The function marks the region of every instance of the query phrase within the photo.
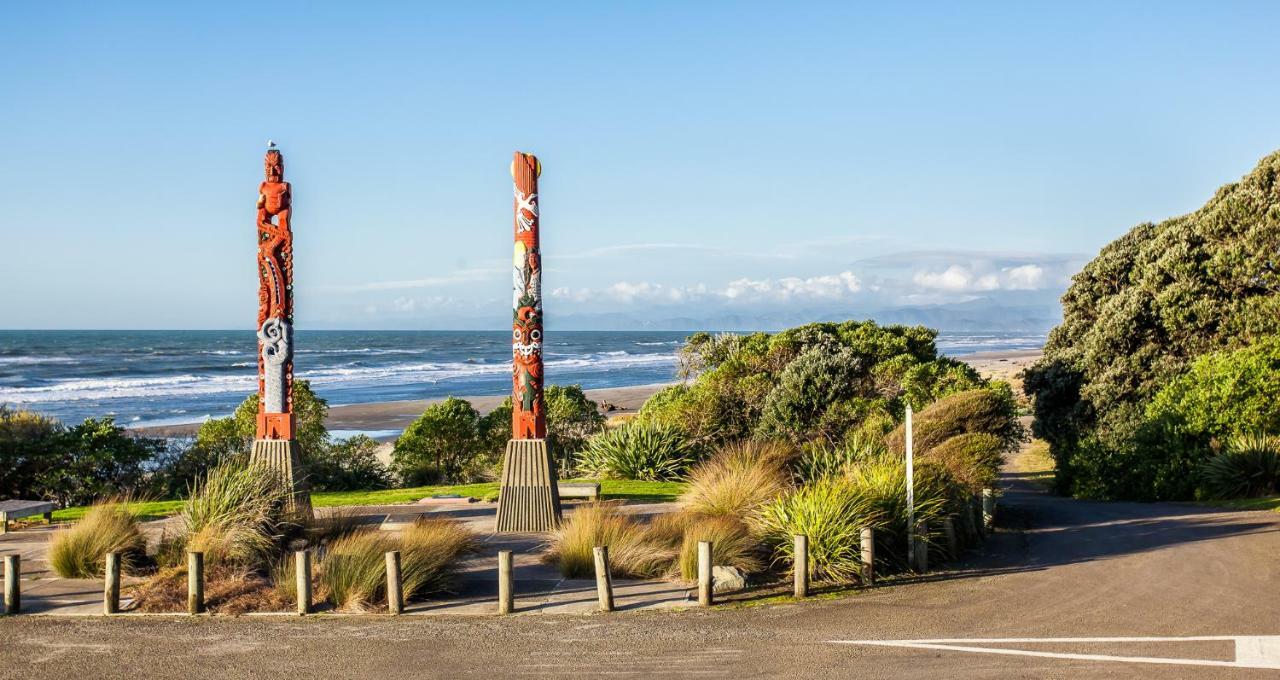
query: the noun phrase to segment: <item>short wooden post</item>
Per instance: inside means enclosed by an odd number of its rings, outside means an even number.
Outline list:
[[[513,566],[512,550],[503,550],[498,553],[499,596],[498,609],[499,615],[508,615],[514,611]]]
[[[104,609],[104,615],[110,615],[118,613],[119,609],[120,591],[121,562],[119,553],[112,552],[107,554],[105,558]]]
[[[595,572],[600,610],[606,612],[614,611],[614,604],[610,570],[609,566],[607,546],[598,546],[593,549],[594,555]]]
[[[8,534],[9,524],[8,515],[4,512],[0,512],[0,535]]]
[[[794,577],[794,597],[799,598],[807,597],[809,593],[809,570],[808,537],[802,534],[795,534],[794,539],[794,563],[793,567]]]
[[[874,562],[875,558],[874,537],[873,529],[869,528],[861,528],[861,545],[860,552],[862,573],[861,578],[863,584],[869,586],[874,583]]]
[[[982,490],[982,520],[984,528],[989,528],[994,526],[994,515],[996,508],[996,499],[994,489],[987,488]]]
[[[983,522],[983,505],[982,500],[978,494],[974,494],[971,499],[971,515],[977,534],[979,540],[985,539],[986,533],[986,529]]]
[[[922,574],[928,572],[928,550],[929,546],[928,539],[928,524],[922,521],[918,526],[917,530],[914,535],[915,547],[916,568],[917,572]]]
[[[401,551],[390,551],[385,554],[387,599],[389,614],[394,615],[403,614],[404,606],[401,573]]]
[[[19,554],[5,556],[5,580],[4,601],[6,614],[13,615],[21,612],[20,577],[21,571],[21,559]]]
[[[949,515],[943,519],[943,531],[947,549],[947,554],[948,558],[953,560],[958,557],[958,544],[954,517]]]
[[[712,541],[700,541],[698,545],[698,601],[701,606],[710,606],[714,603],[713,586]]]
[[[53,511],[43,513],[44,524],[48,525],[52,524],[53,518]]]
[[[188,613],[192,615],[203,613],[205,609],[204,588],[204,557],[202,552],[188,551]]]
[[[311,614],[313,610],[312,601],[312,582],[311,573],[312,569],[311,554],[309,550],[300,550],[295,552],[295,583],[297,611],[299,615]]]

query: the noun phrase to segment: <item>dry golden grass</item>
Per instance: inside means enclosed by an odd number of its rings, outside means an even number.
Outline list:
[[[145,555],[146,543],[136,515],[130,508],[127,501],[114,500],[93,505],[83,518],[70,528],[55,532],[49,546],[48,561],[55,573],[64,578],[97,578],[104,573],[105,554],[113,552],[122,553],[122,567],[128,570],[137,559]]]
[[[675,548],[649,533],[645,526],[619,511],[616,504],[596,502],[577,507],[569,517],[553,535],[550,548],[543,558],[550,562],[557,563],[563,576],[567,578],[585,578],[594,574],[594,547],[609,546],[610,571],[618,577],[650,577],[660,575],[668,569],[675,556]]]
[[[793,447],[777,442],[746,441],[721,447],[712,457],[696,466],[688,476],[688,487],[680,498],[680,504],[686,510],[700,515],[737,517],[745,520],[755,515],[760,508],[790,488],[790,476],[785,466],[797,453]]]
[[[318,565],[317,597],[333,602],[340,609],[363,610],[386,601],[385,554],[397,550],[401,552],[401,580],[406,599],[445,589],[449,585],[461,558],[476,551],[478,545],[475,535],[459,522],[445,519],[421,519],[397,535],[374,528],[358,529],[341,536],[330,543]],[[279,571],[286,577],[290,570],[286,568]],[[287,594],[288,586],[281,588]]]
[[[749,574],[762,571],[766,566],[761,557],[761,543],[741,520],[733,517],[695,517],[686,518],[686,527],[682,537],[678,558],[674,566],[675,575],[684,580],[691,581],[697,579],[697,554],[699,541],[712,541],[712,565],[736,567]]]
[[[226,566],[216,566],[207,571],[205,588],[206,610],[213,614],[237,615],[253,611],[284,611],[290,606],[292,599],[282,597],[273,587],[270,581],[255,573]],[[146,582],[132,591],[135,611],[151,613],[178,613],[186,611],[188,591],[186,567],[177,567],[162,570]]]

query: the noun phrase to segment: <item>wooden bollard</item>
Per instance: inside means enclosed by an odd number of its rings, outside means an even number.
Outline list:
[[[714,603],[713,584],[712,541],[699,541],[698,546],[698,600],[700,606],[710,606]]]
[[[943,519],[943,523],[942,527],[947,548],[947,555],[949,559],[953,560],[958,557],[958,544],[954,518],[949,515]]]
[[[106,553],[105,559],[104,580],[104,616],[119,613],[121,565],[121,558],[120,553]]]
[[[609,612],[614,611],[614,602],[608,556],[608,546],[598,546],[593,549],[596,579],[600,611]]]
[[[5,556],[4,602],[6,614],[13,615],[21,612],[20,576],[21,572],[21,559],[19,554]]]
[[[861,575],[861,579],[864,585],[869,586],[874,584],[874,562],[875,558],[874,535],[873,529],[869,528],[861,528],[861,544],[860,548],[861,566],[862,571]]]
[[[983,522],[982,500],[978,494],[974,494],[971,498],[971,511],[970,515],[979,540],[985,539],[986,531]]]
[[[312,600],[312,584],[311,573],[312,569],[311,554],[309,550],[300,550],[295,552],[295,581],[297,613],[302,616],[313,612]]]
[[[202,552],[188,551],[188,614],[193,615],[203,613],[205,609],[204,586],[204,556]]]
[[[794,577],[794,597],[799,598],[807,597],[809,593],[809,570],[808,535],[796,534],[794,538],[794,563],[793,567]]]
[[[390,551],[385,554],[386,570],[386,584],[388,608],[389,614],[394,615],[402,614],[404,610],[404,605],[401,572],[401,553],[397,551]]]
[[[514,611],[513,566],[512,550],[503,550],[498,552],[498,571],[499,581],[498,614],[507,615]]]
[[[922,521],[918,526],[917,530],[914,535],[915,545],[915,550],[914,550],[916,561],[915,567],[917,572],[922,574],[928,572],[928,560],[929,544],[928,539],[929,533],[928,524]]]

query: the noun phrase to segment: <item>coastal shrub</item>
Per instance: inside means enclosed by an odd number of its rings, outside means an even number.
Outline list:
[[[906,567],[906,541],[908,522],[905,461],[899,455],[887,454],[863,460],[845,470],[839,479],[858,500],[867,516],[876,520],[876,547],[877,561],[887,567],[900,569]],[[960,503],[967,497],[941,466],[921,460],[914,469],[914,518],[917,523],[937,523],[944,515],[964,509]]]
[[[997,479],[1006,446],[996,435],[987,433],[966,433],[951,437],[940,444],[928,450],[919,460],[935,462],[944,468],[953,479],[971,493],[976,493],[993,485]]]
[[[914,415],[913,445],[915,453],[920,454],[928,451],[954,436],[969,433],[982,433],[995,436],[1001,443],[1003,450],[1012,450],[1025,435],[1017,419],[1017,405],[1007,384],[997,382],[993,387],[966,391],[951,395],[931,404]],[[905,450],[904,422],[885,438],[890,450],[901,452]]]
[[[552,535],[549,548],[544,557],[547,561],[557,564],[564,578],[588,578],[594,574],[594,547],[608,545],[611,570],[615,576],[625,578],[643,578],[661,575],[669,569],[677,552],[664,537],[649,533],[645,527],[620,511],[616,504],[596,502],[576,506],[570,515]]]
[[[16,468],[12,480],[29,485],[12,491],[13,497],[28,498],[34,496],[55,501],[62,507],[88,504],[99,498],[124,496],[144,492],[149,462],[166,448],[163,440],[132,436],[124,429],[116,425],[111,417],[86,419],[83,423],[68,428],[49,424],[48,420],[30,416],[17,416],[16,436],[7,449]],[[35,440],[21,439],[37,433]]]
[[[815,345],[805,350],[781,371],[777,384],[768,394],[757,430],[763,436],[785,438],[797,444],[816,439],[841,440],[845,431],[857,424],[860,409],[836,408],[864,390],[868,371],[863,358],[850,347]]]
[[[249,568],[263,568],[267,566],[276,547],[275,536],[282,527],[281,509],[290,493],[276,472],[264,466],[225,464],[209,471],[203,480],[197,481],[179,514],[179,543],[188,550],[204,552],[206,564],[214,565],[223,564]]]
[[[708,459],[696,465],[689,473],[685,490],[678,501],[686,511],[705,516],[751,517],[763,505],[790,487],[786,466],[795,454],[794,449],[786,443],[749,441],[723,445]]]
[[[334,442],[321,451],[310,457],[310,462],[306,469],[307,480],[313,491],[373,490],[391,488],[392,474],[376,455],[380,443],[365,435],[357,435],[352,437]]]
[[[397,535],[374,528],[362,529],[337,538],[329,544],[317,566],[319,588],[317,594],[341,609],[358,610],[386,601],[385,553],[396,550],[401,551],[401,571],[402,585],[406,598],[415,597],[447,588],[461,559],[477,550],[478,543],[474,534],[456,521],[444,519],[421,519]]]
[[[69,528],[56,531],[49,544],[48,561],[53,571],[62,578],[97,578],[103,575],[106,554],[113,552],[121,553],[122,568],[128,570],[145,556],[146,542],[139,525],[138,518],[126,501],[108,501],[94,504],[79,522]]]
[[[442,483],[468,483],[482,477],[485,471],[477,459],[485,454],[486,444],[480,433],[481,416],[467,401],[451,397],[443,401],[428,406],[422,415],[409,426],[396,442],[392,455],[394,471],[406,486],[417,486]]]
[[[1144,222],[1106,246],[1077,274],[1063,298],[1063,322],[1050,333],[1042,359],[1027,370],[1024,391],[1034,399],[1034,433],[1051,444],[1061,488],[1076,494],[1099,487],[1150,495],[1191,494],[1195,486],[1158,482],[1149,475],[1189,467],[1179,462],[1165,465],[1154,462],[1134,468],[1104,464],[1108,459],[1167,455],[1186,460],[1193,471],[1212,451],[1197,447],[1200,460],[1192,452],[1178,422],[1164,430],[1175,438],[1157,451],[1142,450],[1136,438],[1150,434],[1138,423],[1154,419],[1148,407],[1178,415],[1190,436],[1229,437],[1232,416],[1254,417],[1222,398],[1238,387],[1230,380],[1178,381],[1204,354],[1233,352],[1280,336],[1280,268],[1275,267],[1275,253],[1280,251],[1280,153],[1271,153],[1239,181],[1224,185],[1199,210],[1155,224]],[[1267,349],[1237,363],[1222,356],[1195,368],[1198,376],[1247,377],[1265,368]],[[1244,395],[1263,394],[1269,386],[1257,381],[1258,391],[1245,390]],[[1118,474],[1128,479],[1116,481],[1094,475]],[[1156,406],[1152,403],[1165,388],[1171,389]]]
[[[681,430],[675,427],[632,421],[596,435],[578,456],[578,468],[584,473],[610,479],[623,479],[653,481],[664,481],[678,478],[696,457],[696,450]]]
[[[15,498],[30,498],[33,493],[39,495],[36,486],[36,477],[49,466],[49,450],[52,446],[54,437],[62,430],[62,425],[56,420],[31,411],[13,409],[0,403],[0,500]]]
[[[825,476],[785,493],[764,506],[757,520],[758,530],[773,550],[775,561],[789,565],[794,564],[794,534],[808,535],[811,575],[817,579],[839,583],[848,583],[855,580],[860,571],[861,528],[879,526],[882,520],[872,499],[863,494],[858,486],[843,476]]]
[[[1280,402],[1280,338],[1272,338],[1238,350],[1208,353],[1196,359],[1185,372],[1174,378],[1155,395],[1146,409],[1146,420],[1168,419],[1176,424],[1181,432],[1210,446],[1241,433],[1254,432],[1280,432],[1280,410],[1275,405]]]
[[[1201,488],[1203,497],[1219,499],[1261,496],[1280,492],[1280,437],[1253,433],[1235,436],[1223,452],[1209,459],[1203,466],[1201,472]]]
[[[697,579],[698,553],[698,544],[703,541],[712,541],[712,564],[718,566],[733,566],[747,574],[758,573],[766,567],[761,557],[761,544],[742,519],[727,516],[705,517],[695,515],[688,520],[683,532],[675,565],[676,574],[681,580],[692,581]]]
[[[548,444],[553,454],[557,456],[561,477],[573,476],[577,453],[585,447],[590,438],[603,430],[607,421],[596,402],[587,398],[580,385],[548,385],[544,392]],[[495,462],[500,460],[511,434],[512,403],[509,396],[497,407],[481,419],[480,428],[486,451],[491,452]]]
[[[842,474],[846,468],[863,460],[887,454],[887,448],[879,439],[868,436],[857,435],[848,438],[846,442],[839,445],[833,445],[824,441],[812,442],[803,447],[802,453],[795,458],[791,466],[794,475],[798,482],[803,483],[813,481],[823,477]]]

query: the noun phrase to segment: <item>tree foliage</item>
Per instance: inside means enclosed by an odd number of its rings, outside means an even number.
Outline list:
[[[1275,335],[1280,329],[1280,188],[1280,152],[1266,157],[1242,181],[1223,186],[1205,206],[1190,214],[1140,225],[1107,246],[1076,277],[1063,299],[1064,321],[1049,334],[1043,359],[1028,371],[1024,390],[1035,399],[1035,433],[1049,442],[1057,463],[1059,486],[1073,493],[1118,497],[1166,497],[1173,491],[1159,488],[1155,476],[1189,468],[1181,464],[1160,473],[1159,456],[1181,456],[1177,427],[1144,423],[1149,402],[1199,356],[1209,352],[1238,349]],[[1149,450],[1160,427],[1174,435],[1165,452]],[[1134,456],[1153,464],[1128,467]],[[1119,475],[1128,479],[1104,479],[1104,475]]]

